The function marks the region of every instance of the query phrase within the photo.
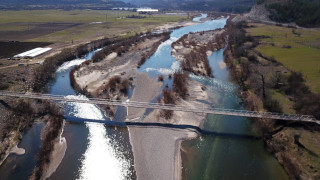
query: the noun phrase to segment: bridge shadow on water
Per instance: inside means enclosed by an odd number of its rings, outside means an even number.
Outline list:
[[[132,126],[139,127],[153,127],[166,128],[184,130],[189,130],[197,133],[201,135],[210,136],[216,136],[229,138],[246,139],[259,140],[262,138],[255,136],[251,135],[226,133],[218,132],[211,131],[205,130],[197,126],[180,124],[180,125],[176,124],[162,123],[140,122],[126,122],[105,120],[87,119],[75,117],[65,117],[65,120],[69,122],[74,122],[78,123],[89,122],[100,123],[110,127],[128,127]]]

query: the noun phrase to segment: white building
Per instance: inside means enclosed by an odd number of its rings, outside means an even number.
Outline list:
[[[158,12],[159,10],[158,9],[146,8],[138,8],[137,11],[138,12],[150,13],[151,12]]]
[[[51,50],[53,48],[42,48],[38,47],[38,48],[33,49],[19,54],[14,56],[14,58],[33,58],[39,55]]]

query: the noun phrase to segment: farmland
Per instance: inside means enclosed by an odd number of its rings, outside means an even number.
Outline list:
[[[20,11],[0,11],[0,40],[10,41],[8,40],[23,41],[46,42],[54,42],[65,43],[76,42],[85,40],[89,41],[93,38],[104,36],[108,37],[122,35],[131,34],[152,29],[161,24],[187,20],[187,16],[167,15],[162,14],[150,15],[146,15],[146,17],[141,19],[129,18],[125,17],[129,15],[137,15],[137,12],[123,11],[84,10],[74,10],[70,11],[58,10],[34,10],[30,11],[26,10]]]
[[[295,71],[302,72],[307,84],[313,92],[320,92],[320,31],[315,29],[300,29],[290,28],[272,25],[252,24],[246,30],[250,35],[254,36],[258,36],[262,37],[261,42],[257,49],[263,55],[267,57],[272,57],[277,61],[281,63],[288,68]]]

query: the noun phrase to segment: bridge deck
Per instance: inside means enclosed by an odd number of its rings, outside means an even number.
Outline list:
[[[312,116],[308,115],[291,115],[279,113],[266,112],[262,112],[242,110],[227,109],[213,108],[203,108],[199,107],[195,108],[191,108],[186,106],[181,106],[169,104],[165,104],[142,102],[131,101],[127,102],[119,101],[103,99],[92,98],[84,99],[79,99],[68,96],[55,95],[49,94],[27,93],[10,92],[4,91],[0,91],[0,96],[23,98],[39,99],[46,100],[50,100],[66,102],[71,102],[84,103],[105,105],[118,106],[130,107],[141,108],[160,109],[167,110],[179,111],[199,113],[212,114],[223,115],[236,116],[247,117],[260,118],[275,119],[293,121],[313,122],[314,123],[320,124],[320,122]]]

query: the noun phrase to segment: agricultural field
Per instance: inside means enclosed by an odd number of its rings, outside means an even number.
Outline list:
[[[104,36],[112,36],[132,34],[138,32],[150,30],[159,25],[167,23],[187,20],[187,16],[167,15],[161,14],[149,15],[145,15],[145,18],[137,19],[139,18],[126,18],[126,16],[133,15],[139,15],[135,12],[125,11],[87,10],[74,10],[70,11],[58,10],[34,10],[30,11],[26,10],[20,11],[0,11],[0,41],[23,41],[46,42],[54,42],[67,43],[81,41],[85,40],[90,41],[92,38]]]
[[[320,93],[320,30],[314,29],[299,29],[270,25],[253,23],[249,24],[249,28],[246,28],[247,33],[252,36],[258,36],[262,37],[260,45],[256,48],[263,55],[267,57],[273,57],[277,61],[281,63],[288,68],[295,71],[302,72],[306,81],[306,84],[310,87],[312,91]]]

